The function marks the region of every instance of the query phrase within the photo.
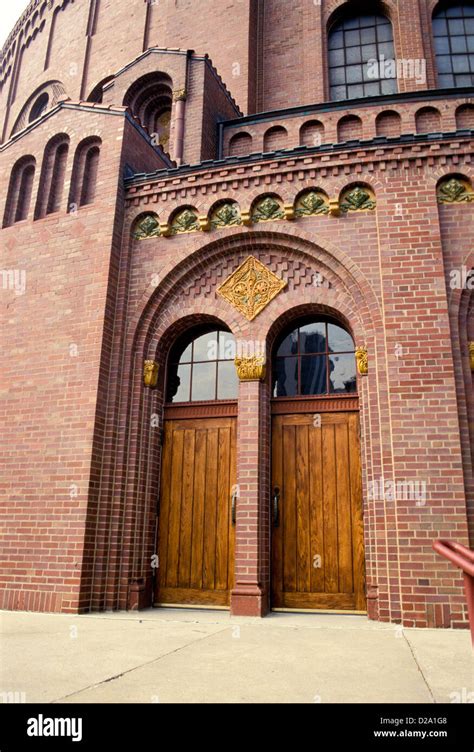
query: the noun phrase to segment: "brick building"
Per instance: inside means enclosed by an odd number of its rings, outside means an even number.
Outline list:
[[[3,440],[1,608],[73,612],[173,604],[224,607],[236,614],[263,616],[273,607],[368,612],[370,618],[420,626],[466,626],[462,576],[432,551],[432,541],[443,536],[471,546],[474,535],[473,259],[474,9],[473,2],[313,0],[204,0],[33,0],[5,42],[1,59],[2,389],[1,411]]]

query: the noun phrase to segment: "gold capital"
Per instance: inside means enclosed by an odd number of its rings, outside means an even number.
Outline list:
[[[368,352],[366,348],[361,346],[356,349],[355,354],[359,375],[368,375]]]
[[[472,342],[469,342],[469,347],[470,365],[471,371],[474,372],[474,341],[470,341]]]
[[[149,388],[153,388],[156,387],[158,379],[159,365],[155,361],[151,360],[144,360],[144,369],[143,373],[144,381],[144,385]]]
[[[251,356],[253,357],[237,358],[234,360],[237,371],[238,378],[242,381],[259,381],[265,379],[266,371],[266,364],[264,356]]]

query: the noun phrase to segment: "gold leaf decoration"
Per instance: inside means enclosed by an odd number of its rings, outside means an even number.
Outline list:
[[[156,387],[158,379],[159,365],[155,361],[151,360],[144,360],[144,369],[143,373],[144,381],[144,385],[147,387],[152,388]]]
[[[355,354],[359,375],[368,375],[368,350],[364,347],[358,347],[355,352]]]
[[[264,356],[251,356],[253,357],[237,358],[234,360],[239,380],[244,381],[249,381],[264,380],[266,373],[266,365]]]
[[[279,278],[264,265],[253,256],[249,256],[217,290],[218,294],[244,315],[250,322],[272,301],[288,283]]]

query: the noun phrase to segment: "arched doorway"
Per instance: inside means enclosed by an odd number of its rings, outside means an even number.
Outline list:
[[[169,353],[166,378],[160,493],[158,515],[158,569],[154,598],[155,605],[191,605],[228,607],[234,578],[234,560],[235,518],[237,498],[236,473],[236,434],[238,382],[234,364],[235,342],[233,334],[213,324],[189,330],[175,342]]]
[[[364,560],[359,417],[355,349],[352,335],[334,318],[319,316],[300,319],[284,329],[274,342],[272,362],[272,608],[365,611]]]

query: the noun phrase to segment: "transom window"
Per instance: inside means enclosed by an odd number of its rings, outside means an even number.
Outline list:
[[[448,88],[474,85],[474,6],[465,4],[444,8],[436,13],[433,18],[433,32],[438,74],[438,86]]]
[[[329,319],[319,319],[301,323],[297,328],[283,334],[276,344],[274,352],[272,375],[272,397],[316,396],[322,395],[354,393],[357,389],[355,349],[354,342],[351,335],[342,327]]]
[[[384,77],[384,61],[394,61],[393,31],[390,20],[382,14],[362,15],[348,17],[333,26],[328,37],[330,95],[332,100],[341,100],[385,94],[397,93],[397,82],[395,78]],[[368,65],[368,61],[376,61],[377,65],[372,64]]]
[[[166,399],[168,403],[185,403],[202,401],[231,400],[238,399],[238,379],[234,363],[236,346],[235,339],[231,333],[223,330],[205,330],[201,328],[198,333],[187,334],[177,342],[170,352],[168,371]]]

